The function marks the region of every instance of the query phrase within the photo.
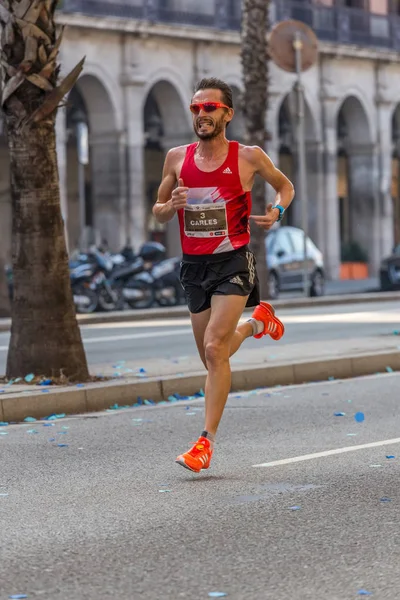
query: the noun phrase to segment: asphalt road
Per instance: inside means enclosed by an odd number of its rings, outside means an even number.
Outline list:
[[[184,404],[136,409],[63,419],[50,426],[31,424],[2,427],[0,481],[0,600],[15,594],[54,600],[101,600],[119,598],[155,600],[207,600],[209,592],[224,592],[229,600],[356,600],[363,589],[378,600],[397,600],[400,588],[399,373],[361,379],[259,391],[230,397],[210,470],[197,476],[173,463],[176,455],[197,437],[202,427],[202,400]],[[366,421],[357,424],[353,414],[362,410]],[[333,416],[336,411],[347,413],[341,417]]]
[[[83,337],[88,359],[91,364],[112,363],[121,360],[141,360],[149,358],[175,358],[197,354],[191,330],[189,318],[177,318],[173,319],[155,319],[138,322],[91,325],[82,326]],[[279,311],[279,315],[285,324],[286,330],[285,335],[279,343],[286,344],[304,341],[322,341],[330,339],[347,338],[376,335],[391,333],[396,329],[400,329],[400,306],[398,302],[379,302],[381,303],[309,308]],[[0,372],[4,372],[9,338],[9,333],[0,333]],[[269,336],[260,340],[246,340],[245,348],[255,348],[270,344]],[[240,350],[236,357],[240,359]]]

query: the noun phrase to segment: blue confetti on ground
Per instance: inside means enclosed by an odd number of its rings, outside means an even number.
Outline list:
[[[17,594],[13,595],[10,595],[9,598],[10,599],[18,600],[27,598],[29,597],[25,594]]]
[[[389,366],[386,366],[386,371],[389,373],[393,373],[393,369]]]
[[[367,590],[362,589],[357,591],[358,595],[369,596],[373,595],[372,592],[367,591]]]
[[[39,383],[39,386],[47,386],[52,384],[52,380],[51,379],[47,379]]]
[[[64,413],[60,414],[53,414],[49,416],[45,417],[44,416],[44,420],[49,421],[51,421],[64,418],[66,417],[66,414]]]
[[[36,422],[36,419],[32,417],[29,416],[25,418],[24,421],[25,422]]]
[[[334,416],[339,417],[345,416],[346,413],[342,412],[336,412],[335,411]]]
[[[35,377],[33,373],[31,373],[27,375],[26,374],[25,378],[24,378],[27,383],[30,383],[34,378]]]
[[[365,416],[364,413],[360,412],[357,412],[354,416],[355,421],[360,423],[364,421],[365,420]]]
[[[57,446],[61,448],[68,447],[68,444],[57,444]]]
[[[395,455],[386,455],[386,459],[395,459]]]
[[[226,597],[227,595],[226,593],[222,592],[209,592],[208,595],[208,597],[213,598],[217,598]]]
[[[0,427],[3,427],[8,426],[9,423],[7,422],[0,422]]]
[[[391,499],[387,497],[383,497],[379,500],[382,502],[391,502]]]
[[[301,507],[299,506],[293,506],[288,508],[293,511],[297,511],[301,509]]]

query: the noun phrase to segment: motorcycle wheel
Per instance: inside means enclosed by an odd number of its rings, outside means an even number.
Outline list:
[[[82,314],[91,314],[95,312],[98,307],[99,301],[98,296],[93,290],[86,288],[82,286],[77,286],[72,289],[76,311],[77,313]],[[86,298],[86,302],[76,302],[76,297]]]
[[[124,290],[124,299],[128,304],[130,308],[135,309],[145,309],[149,308],[154,304],[155,298],[155,292],[151,284],[144,281],[137,280],[131,280]],[[129,290],[137,295],[134,297],[129,297]]]
[[[115,299],[111,296],[108,290],[103,286],[99,292],[99,306],[100,310],[107,312],[121,310],[123,309],[123,304],[122,291],[116,288],[112,288],[115,295]]]
[[[169,307],[176,306],[181,304],[182,289],[179,283],[178,285],[174,285],[166,286],[156,292],[156,299],[158,304],[163,307]],[[161,294],[164,292],[168,292],[168,294],[164,296]]]

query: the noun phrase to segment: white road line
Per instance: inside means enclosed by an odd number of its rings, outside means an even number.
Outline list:
[[[120,335],[114,336],[109,336],[90,338],[83,338],[84,345],[92,343],[100,343],[113,341],[130,340],[151,338],[166,337],[181,335],[193,334],[192,333],[191,329],[188,328],[184,329],[177,329],[168,331],[156,332],[152,332]],[[0,346],[0,351],[8,351],[8,346]]]
[[[177,329],[168,331],[156,332],[146,332],[133,334],[129,334],[113,336],[109,336],[90,338],[84,338],[83,340],[84,344],[91,343],[103,342],[136,339],[156,338],[161,337],[166,337],[178,335],[192,334],[191,329],[188,328],[184,329]]]
[[[343,313],[304,315],[292,315],[282,316],[283,321],[287,324],[327,323],[335,324],[336,323],[366,323],[370,324],[381,323],[395,323],[399,322],[400,316],[400,311],[393,311],[391,312],[383,312],[379,313],[375,312],[365,312]]]
[[[110,323],[97,323],[80,325],[80,329],[92,331],[96,329],[122,329],[135,328],[139,329],[143,328],[166,327],[182,326],[183,325],[190,326],[191,324],[190,318],[175,318],[171,319],[158,319],[139,321],[114,322]]]
[[[310,454],[264,463],[253,465],[253,467],[271,467],[284,465],[311,460],[318,458],[346,453],[364,449],[377,447],[400,443],[400,437],[388,440],[380,441],[366,444],[341,448]]]

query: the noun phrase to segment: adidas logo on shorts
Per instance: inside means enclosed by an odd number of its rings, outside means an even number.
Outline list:
[[[223,172],[223,174],[232,174],[232,172],[228,166]]]
[[[239,276],[235,276],[228,282],[235,284],[237,284],[243,286],[243,282],[241,278]]]

